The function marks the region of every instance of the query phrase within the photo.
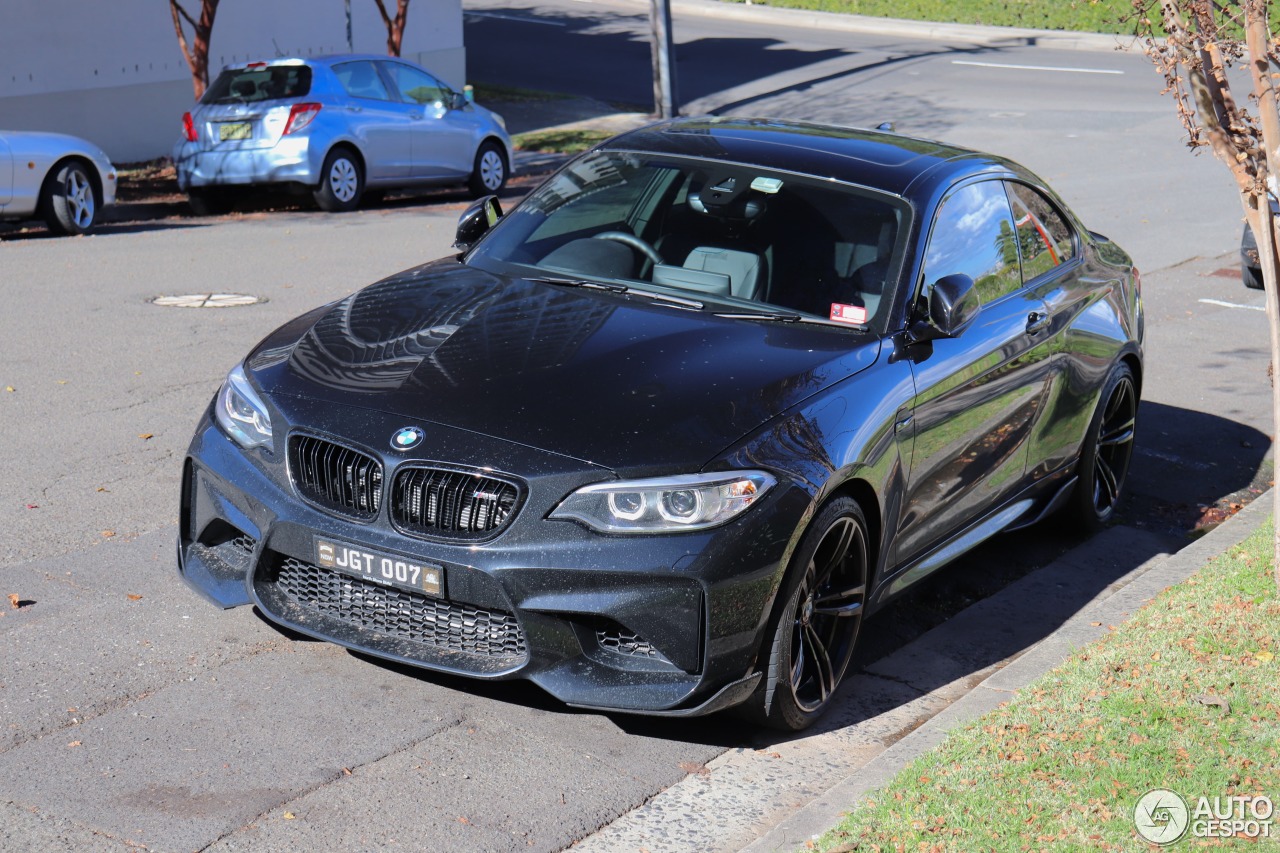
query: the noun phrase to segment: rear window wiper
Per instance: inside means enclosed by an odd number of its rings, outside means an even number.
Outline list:
[[[555,285],[598,290],[620,295],[641,296],[663,304],[690,310],[702,310],[706,305],[700,301],[628,286],[621,284],[571,278],[539,276],[527,280]]]
[[[716,312],[714,316],[730,319],[753,320],[799,324],[808,324],[819,325],[865,332],[868,331],[868,325],[834,321],[828,319],[787,312],[777,312],[763,311],[761,312],[744,312],[740,313]]]

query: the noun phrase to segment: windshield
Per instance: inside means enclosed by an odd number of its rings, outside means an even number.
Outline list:
[[[615,282],[697,298],[714,311],[737,313],[788,311],[847,324],[882,328],[901,258],[909,208],[897,197],[867,189],[742,164],[608,151],[588,154],[553,177],[506,218],[467,258],[467,262],[493,271],[523,276],[570,277]]]
[[[223,70],[201,99],[204,104],[259,101],[272,99],[305,97],[309,92],[311,84],[311,68],[305,65],[283,65],[269,66],[256,63],[244,68]]]

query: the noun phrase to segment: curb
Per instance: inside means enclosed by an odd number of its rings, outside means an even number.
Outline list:
[[[1061,50],[1105,51],[1141,49],[1136,36],[1074,32],[1068,31],[931,22],[772,7],[724,0],[671,0],[672,11],[706,17],[816,29],[934,40],[955,40],[986,45],[1044,47]]]
[[[969,692],[849,776],[742,849],[741,853],[769,853],[806,849],[806,843],[831,829],[869,794],[890,782],[908,763],[942,743],[953,729],[962,726],[1013,698],[1017,692],[1062,663],[1075,650],[1107,633],[1107,626],[1123,622],[1158,593],[1190,577],[1207,562],[1250,536],[1270,518],[1274,497],[1270,489],[1217,528],[1173,554],[1140,566],[1116,584],[1114,593],[1083,608],[1058,629],[983,680]]]

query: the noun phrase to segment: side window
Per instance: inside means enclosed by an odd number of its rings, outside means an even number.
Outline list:
[[[1066,221],[1046,198],[1037,191],[1023,184],[1008,182],[1007,186],[1014,213],[1014,219],[1022,261],[1022,277],[1024,281],[1030,281],[1072,258],[1075,244],[1072,230]]]
[[[924,265],[924,296],[938,279],[952,274],[966,274],[973,278],[982,303],[988,303],[1019,288],[1021,284],[1018,249],[1008,200],[1001,181],[988,181],[964,186],[945,199],[934,223]]]
[[[389,62],[384,65],[405,102],[421,104],[439,104],[447,106],[452,92],[430,75],[413,67],[394,62]]]
[[[363,60],[343,63],[333,66],[334,73],[348,94],[353,97],[388,101],[392,99],[376,70],[372,61]]]

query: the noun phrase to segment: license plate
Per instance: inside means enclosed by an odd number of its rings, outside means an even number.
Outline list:
[[[219,137],[221,141],[240,140],[252,139],[252,127],[251,123],[243,122],[241,123],[223,123],[219,124]]]
[[[332,540],[315,537],[315,555],[317,565],[387,586],[392,586],[437,597],[443,596],[443,568],[410,558],[363,548]]]

